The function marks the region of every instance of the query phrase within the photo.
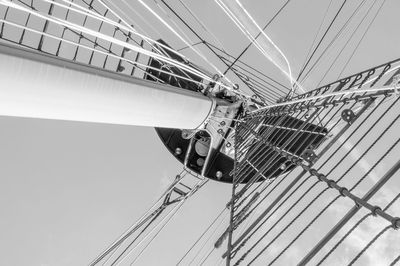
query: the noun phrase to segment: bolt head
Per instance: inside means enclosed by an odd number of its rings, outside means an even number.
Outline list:
[[[180,155],[182,153],[182,149],[178,147],[175,149],[175,155]]]
[[[224,174],[220,171],[217,171],[216,174],[217,179],[221,179],[223,175]]]

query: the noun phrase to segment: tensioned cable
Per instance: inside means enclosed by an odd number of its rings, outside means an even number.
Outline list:
[[[345,239],[364,221],[368,218],[374,215],[372,214],[374,213],[369,213],[365,215],[347,231],[345,235],[341,238],[340,239],[318,263],[317,266],[322,264],[337,248],[340,244],[342,244]],[[387,211],[400,197],[400,193],[399,193],[384,207],[383,211]]]
[[[281,179],[278,184],[277,184],[268,191],[268,193],[261,198],[262,193],[267,192],[267,187],[268,189],[269,185],[273,183],[276,179],[275,178],[272,182],[268,183],[266,187],[260,189],[260,197],[259,195],[260,200],[259,201],[254,208],[249,210],[248,213],[247,221],[246,223],[239,232],[239,235],[243,234],[245,229],[247,228],[249,224],[257,213],[255,211],[257,207],[261,206],[262,202],[264,202],[269,195],[279,186],[292,171],[290,171],[283,177]],[[251,192],[247,195],[249,196],[254,192]],[[238,205],[239,207],[242,202],[241,202]]]
[[[63,34],[59,37],[40,31],[32,29],[27,27],[27,23],[25,23],[25,26],[19,25],[8,21],[0,20],[4,23],[12,26],[21,28],[23,31],[27,30],[40,35],[49,37],[59,41],[59,48],[62,42],[71,44],[74,46],[80,47],[92,51],[92,56],[94,52],[100,53],[106,55],[106,57],[110,56],[118,59],[123,60],[137,67],[142,70],[138,65],[153,69],[155,68],[146,65],[128,60],[111,52],[110,48],[107,48],[97,43],[97,37],[94,42],[76,31],[69,29],[73,33],[79,36],[79,42],[74,42],[64,39],[64,34],[67,27],[64,27]],[[81,9],[87,10],[82,7],[71,2],[69,7],[52,1],[46,0],[41,0],[48,2],[52,5],[55,5],[67,8],[67,17],[71,9],[72,11],[71,5],[77,6]],[[85,46],[80,43],[81,37],[88,41],[99,47],[105,50],[106,52],[92,48],[92,47]],[[163,84],[165,82],[161,80],[149,73],[147,74],[152,77]],[[79,10],[73,10],[75,11],[86,16],[87,16],[86,12],[84,13]],[[28,6],[34,10],[36,10],[32,6]],[[104,21],[101,22],[100,27],[102,26]],[[94,13],[95,16],[98,16],[98,14]],[[67,0],[63,0],[64,2],[68,2]],[[93,13],[89,15],[89,16],[93,16]],[[56,56],[58,56],[58,52],[57,50]],[[160,72],[165,72],[161,70]],[[30,15],[29,13],[28,19]]]
[[[243,238],[245,234],[246,236],[246,234],[250,232],[251,229],[249,229],[240,237],[239,237],[238,241],[237,239],[234,245],[237,246],[239,242],[239,241],[243,240]],[[258,220],[259,222],[261,218],[262,220],[262,216],[260,216],[257,220],[257,224],[258,222]],[[256,223],[252,223],[254,224],[250,227],[256,226]],[[291,185],[287,188],[289,189],[291,186]],[[271,205],[271,206],[275,205],[275,203]],[[263,215],[266,213],[264,212],[262,215]],[[283,195],[279,196],[279,199],[281,196]],[[290,141],[289,139],[288,142]],[[293,185],[293,180],[292,183]],[[299,113],[298,115],[300,115]],[[268,164],[267,162],[266,164]],[[276,202],[275,200],[274,202]]]
[[[209,43],[209,45],[225,54],[235,60],[230,63],[232,63],[235,61],[236,61],[235,64],[239,62],[240,63],[252,70],[261,75],[269,79],[279,85],[289,90],[290,88],[276,80],[272,78],[264,73],[261,72],[243,61],[239,60],[239,58],[236,58],[231,55],[225,51],[222,50]],[[254,76],[259,77],[257,76],[253,74]]]
[[[241,61],[237,61],[236,65],[235,67],[231,69],[234,73],[238,72],[239,76],[245,80],[248,79],[249,82],[251,78],[247,75],[252,75],[251,79],[253,80],[257,79],[276,89],[281,92],[285,92],[279,88],[275,85],[257,75],[250,71],[251,70],[255,71],[258,74],[263,76],[267,78],[286,89],[290,89],[289,88],[272,78],[264,74],[258,70]],[[227,62],[231,63],[234,62],[222,56],[219,57]],[[244,66],[239,66],[238,62],[242,64]],[[227,54],[226,53],[227,56],[232,57],[231,55]],[[243,68],[245,67],[249,68],[247,69]],[[246,73],[248,74],[243,74]]]
[[[160,10],[161,10],[168,19],[175,27],[180,33],[185,40],[189,40],[186,42],[190,43],[193,43],[189,36],[186,34],[172,18],[168,12],[163,8],[162,7],[157,0],[153,0],[153,1],[158,8]],[[187,46],[187,48],[194,47],[194,45],[189,45],[191,46]]]
[[[50,16],[46,14],[41,14],[36,11],[27,9],[27,8],[15,4],[8,0],[0,0],[0,4],[1,3],[9,7],[12,7],[17,9],[28,13],[41,18],[69,28],[73,28],[78,31],[84,32],[90,35],[96,36],[96,37],[110,41],[111,43],[115,43],[121,46],[158,59],[166,62],[186,70],[188,72],[201,77],[206,80],[213,82],[212,78],[205,76],[200,72],[181,63],[170,59],[165,57],[135,46],[131,44],[127,43],[106,35],[100,33],[86,28],[79,25]],[[217,84],[229,90],[232,90],[232,88],[226,86],[220,82],[216,81]],[[99,16],[98,14],[94,14],[90,14],[94,16]],[[142,35],[141,37],[151,39],[147,37]],[[240,92],[236,91],[234,92],[240,95]],[[118,24],[121,29],[123,25]],[[115,23],[116,22],[111,21],[106,22]],[[103,17],[103,19],[109,20],[108,19]],[[135,32],[136,35],[140,33]],[[172,49],[168,47],[167,49]],[[162,44],[159,45],[162,46]]]
[[[359,47],[365,37],[371,26],[374,22],[376,18],[380,12],[383,6],[386,1],[387,0],[383,0],[383,1],[379,7],[377,13],[376,11],[375,15],[368,25],[362,36],[358,42],[352,53],[344,65],[344,66],[338,76],[338,80],[346,68],[353,57],[355,53]]]
[[[118,252],[119,254],[112,262],[110,265],[110,266],[114,266],[118,261],[131,247],[135,242],[152,224],[162,213],[165,209],[166,208],[161,208],[158,213],[152,217],[150,221],[148,221],[146,225],[130,242],[124,249],[121,253],[120,251],[117,250],[122,246],[120,246],[114,250],[114,252],[110,255],[108,259],[104,261],[103,266],[114,256],[114,254]]]
[[[330,0],[330,1],[326,10],[325,11],[323,18],[315,35],[312,43],[308,50],[307,55],[305,58],[305,60],[302,65],[300,69],[303,69],[311,53],[312,49],[314,46],[316,42],[318,36],[326,19],[328,12],[331,6],[333,0]]]
[[[297,78],[297,80],[298,82],[300,78],[306,68],[314,55],[318,49],[324,39],[332,26],[336,20],[338,16],[342,10],[347,0],[344,0],[336,13],[334,17],[331,21],[329,25],[325,31],[323,35],[319,41],[317,45],[314,49],[311,55],[307,61],[306,62],[304,66],[301,70]]]
[[[203,244],[192,259],[188,264],[189,265],[191,265],[193,262],[199,255],[202,251],[206,245],[215,234],[219,228],[223,225],[226,218],[229,217],[229,213],[228,212],[225,216],[219,223],[215,228],[208,238],[205,240]],[[216,246],[212,245],[212,248],[210,252],[206,253],[208,255],[205,255],[201,261],[204,262],[207,257],[211,254],[214,249],[215,251],[215,247]]]
[[[120,252],[119,256],[113,260],[111,266],[114,265],[133,244],[147,229],[161,214],[165,209],[168,205],[161,205],[158,209],[154,211],[153,210],[153,214],[157,211],[157,213],[152,217],[148,217],[152,219],[147,223],[147,224],[135,237],[125,248],[122,252]],[[181,170],[183,171],[179,174],[178,174],[174,181],[168,188],[160,197],[159,200],[163,199],[165,202],[165,198],[167,194],[171,193],[174,187],[184,179],[188,173],[184,170]],[[114,251],[109,257],[103,264],[103,265],[108,262],[117,251],[119,247],[117,247]],[[181,174],[184,173],[184,175]]]
[[[165,49],[166,49],[174,53],[176,53],[177,52],[172,49],[171,49],[166,45],[165,45],[153,40],[150,41],[146,38],[141,37],[156,51],[156,52],[172,59],[172,58],[168,53],[164,53],[154,44],[156,43]],[[102,5],[121,21],[131,30],[127,32],[130,32],[137,33],[137,32],[133,25],[132,25],[124,20],[120,15],[111,8],[102,0],[98,0],[101,4]],[[120,8],[113,3],[111,1],[111,3],[115,9],[123,15],[128,18],[134,22],[134,25],[138,25],[137,24],[130,16],[127,16],[125,12]],[[142,27],[135,26],[140,30],[144,33],[146,32],[140,28]],[[185,72],[183,72],[186,77],[190,78],[188,74]],[[134,11],[135,15],[139,12]],[[166,67],[170,70],[169,66]],[[143,17],[139,15],[141,18]],[[148,23],[146,22],[146,24],[150,24]]]
[[[187,42],[192,42],[190,38],[179,26],[172,18],[164,8],[159,4],[157,0],[153,0],[157,7],[166,15],[169,20],[183,36],[186,40],[190,40]],[[190,45],[185,48],[189,48],[193,50],[195,45]]]
[[[394,259],[390,264],[390,266],[395,266],[398,261],[399,263],[400,259],[400,255]]]
[[[352,32],[350,35],[350,36],[342,47],[332,63],[331,63],[329,67],[325,72],[323,76],[320,80],[316,87],[319,87],[322,82],[335,64],[338,60],[348,45],[355,35],[355,34],[360,27],[368,16],[375,4],[375,2],[373,2],[361,20],[356,27]],[[379,8],[377,12],[379,12],[380,9]],[[339,78],[338,76],[337,81]]]
[[[266,100],[273,101],[270,103],[275,103],[277,99],[282,97],[282,96],[287,94],[287,90],[286,92],[275,85],[266,80],[252,72],[251,69],[246,69],[245,66],[241,66],[238,63],[232,70],[243,82],[250,90],[254,92],[256,96],[260,97],[261,100]],[[229,60],[222,56],[219,58],[225,62],[233,62]],[[254,69],[254,71],[258,73],[258,70]]]
[[[343,196],[339,194],[336,198],[329,203],[321,212],[319,212],[317,216],[315,216],[311,222],[307,224],[307,226],[288,244],[274,259],[269,265],[273,264],[298,238],[307,230],[314,221],[320,217],[322,213],[326,211],[326,209],[330,207],[335,201],[341,197]],[[350,191],[354,190],[370,173],[381,161],[381,160],[389,154],[392,150],[400,141],[400,139],[398,139],[382,156],[368,171],[363,177],[358,180],[356,184],[352,186],[349,190]],[[400,116],[399,114],[384,131],[373,143],[364,153],[352,166],[353,167],[369,150],[369,149],[373,147],[387,131],[397,120]],[[351,169],[349,168],[346,172],[340,179],[344,177],[344,175]],[[310,203],[314,202],[315,200],[314,198]],[[305,207],[307,208],[311,205],[309,204]],[[294,220],[292,220],[292,222],[288,225],[291,225]],[[297,217],[294,219],[297,219],[298,215]],[[329,186],[328,188],[325,189],[329,189]],[[336,181],[337,182],[340,180]]]
[[[179,210],[183,205],[184,201],[182,201],[180,206],[177,209],[163,225],[153,236],[146,245],[135,258],[131,263],[130,265],[133,265],[140,257],[154,240],[159,234],[166,225],[170,222],[173,217]]]
[[[191,47],[189,48],[192,50],[202,59],[208,64],[220,75],[229,83],[232,85],[234,85],[222,72],[212,63],[197,49],[193,48],[195,47],[190,46],[190,44],[191,43],[186,40],[178,33],[162,18],[151,8],[142,0],[138,0],[140,4],[141,4],[153,15],[164,25],[173,33],[183,42],[187,45]],[[126,0],[121,1],[125,3],[126,5]]]
[[[278,103],[273,105],[262,107],[254,111],[251,111],[250,114],[252,114],[265,110],[277,107],[283,106],[287,106],[298,103],[330,97],[333,96],[345,95],[353,93],[359,94],[357,93],[372,92],[376,92],[388,90],[388,91],[392,90],[396,90],[396,88],[392,86],[385,86],[380,88],[358,89],[349,90],[343,91],[339,91],[325,94],[321,95],[318,95],[301,99],[297,99],[292,101],[282,103]],[[385,72],[382,76],[385,76],[390,73],[400,68],[400,64],[396,66],[395,66],[391,69]],[[379,77],[375,77],[370,79],[364,83],[364,86],[372,82],[378,78]]]
[[[161,43],[157,41],[152,40],[153,43],[152,43],[146,40],[154,50],[160,54],[165,55],[170,58],[173,58],[167,53],[163,53],[158,47],[153,44],[154,43],[155,43],[165,49],[184,58],[184,60],[188,61],[188,59],[183,55],[178,52],[180,51],[176,51],[172,49],[168,46]],[[133,27],[126,22],[115,12],[113,12],[114,15],[120,18],[128,27],[132,29],[132,31],[136,31]],[[123,10],[112,3],[115,8],[122,14],[126,17],[130,18]],[[137,11],[135,10],[129,5],[125,3],[125,4],[129,9],[135,13],[137,13]],[[190,78],[190,76],[185,72],[182,73],[188,78]],[[104,2],[101,2],[103,5],[107,7]],[[146,24],[151,24],[146,21]],[[169,69],[169,67],[167,64],[167,68]],[[103,0],[98,0],[101,1]],[[205,72],[207,71],[202,71]]]
[[[254,152],[258,149],[254,149],[254,150],[251,156],[254,156],[252,155],[259,157],[260,159],[264,157],[267,154],[260,155],[259,152],[255,153]],[[271,156],[271,159],[270,158],[269,162],[264,163],[264,165],[267,165],[272,162],[270,161],[273,160],[274,160],[277,158],[273,159]],[[250,187],[248,185],[243,188],[242,188],[241,192],[237,192],[239,193],[242,193],[242,191]],[[276,133],[277,135],[277,132],[274,132],[272,136],[265,136],[267,137],[271,137],[273,138]],[[240,172],[243,177],[244,175],[245,177],[246,173],[242,173]],[[271,151],[267,149],[267,150],[265,151],[270,153]],[[257,204],[253,209],[257,207],[259,205]],[[279,121],[275,124],[277,124],[281,123]],[[287,147],[281,147],[283,149]],[[273,132],[272,130],[268,132]],[[285,136],[281,136],[282,138]],[[247,155],[247,157],[249,156],[251,155]],[[285,133],[288,134],[288,133],[289,132]],[[248,184],[250,184],[249,181]],[[273,174],[272,172],[271,175]]]
[[[154,49],[158,52],[161,53],[157,47],[153,45],[155,43],[163,48],[175,53],[177,52],[169,47],[150,38],[145,35],[138,32],[132,25],[127,22],[114,11],[105,3],[101,0],[98,0],[100,4],[104,6],[108,10],[122,22],[126,25],[124,26],[106,17],[96,13],[89,9],[83,7],[79,5],[72,2],[72,0],[61,0],[64,2],[68,3],[73,6],[77,8],[83,10],[81,11],[67,7],[50,0],[42,0],[68,9],[80,13],[84,15],[88,15],[94,19],[98,19],[102,21],[110,24],[120,29],[126,30],[126,31],[134,34],[143,39]],[[179,53],[177,54],[183,58],[186,57]],[[114,7],[119,10],[121,10],[117,7]],[[122,13],[126,15],[121,9]]]
[[[109,251],[114,246],[118,243],[121,242],[122,244],[122,241],[125,237],[127,235],[144,220],[157,205],[164,199],[165,195],[166,195],[173,189],[174,183],[159,197],[159,198],[135,223],[131,226],[115,241],[106,248],[90,265],[94,265],[95,264],[107,255],[107,251]],[[176,182],[178,182],[183,178],[184,178],[186,174],[186,173],[183,169],[179,175],[181,178]],[[182,176],[182,173],[185,173],[185,175]],[[119,246],[119,245],[120,244],[116,245]]]
[[[217,4],[226,14],[250,41],[254,41],[255,47],[271,62],[290,80],[291,86],[296,83],[292,76],[290,64],[283,52],[280,49],[263,31],[249,13],[240,2],[239,0],[235,0],[236,4],[225,0],[214,0]],[[250,31],[251,27],[249,24],[247,26],[243,23],[250,23],[254,26],[253,31],[257,29],[257,33],[262,32],[261,33],[264,38],[266,43],[262,46],[259,41],[255,40],[253,35]],[[234,13],[233,8],[237,13],[239,8],[244,15],[239,18]],[[270,53],[265,49],[270,48],[276,53]],[[300,84],[296,86],[304,92]],[[285,62],[279,62],[283,60]],[[287,67],[287,70],[284,68]]]
[[[157,225],[135,246],[123,257],[121,259],[118,263],[117,265],[118,265],[128,258],[130,254],[146,240],[157,228],[160,224],[164,223],[161,227],[151,239],[150,241],[138,255],[135,259],[131,264],[132,265],[139,257],[161,231],[170,221],[172,219],[182,206],[185,201],[192,195],[196,192],[198,188],[204,185],[207,181],[208,180],[200,180],[192,190],[182,199],[180,201],[177,206],[174,207]],[[173,187],[173,185],[170,186]]]
[[[246,48],[242,50],[242,51],[235,59],[231,64],[224,72],[225,75],[247,51],[253,44],[254,42],[262,33],[260,32],[254,37],[254,41],[251,41]],[[287,0],[284,4],[274,15],[266,24],[262,29],[263,32],[276,18],[281,12],[289,3],[292,0]]]
[[[180,3],[199,24],[207,34],[209,34],[214,40],[218,45],[219,43],[220,48],[224,50],[223,47],[222,43],[219,40],[212,32],[194,13],[184,2],[185,1],[179,0]],[[224,72],[223,74],[225,75],[226,73]]]
[[[189,25],[170,5],[163,0],[160,1],[179,19],[195,36],[204,43],[205,47],[206,47],[215,55],[227,66],[230,66],[223,60],[222,60],[220,56],[213,48],[220,49],[207,42]],[[234,74],[240,78],[240,76],[236,73],[234,71]],[[227,73],[223,73],[224,75]]]
[[[214,54],[227,66],[229,66],[225,60],[222,60],[221,56],[215,52],[213,48],[220,50],[223,52],[225,51],[220,49],[221,48],[216,47],[209,43],[204,40],[188,23],[167,3],[163,0],[160,1],[179,19],[190,31],[204,43],[205,47],[206,47]],[[241,80],[241,77],[237,74],[239,73],[234,72],[234,74],[238,76]],[[249,89],[253,90],[252,88]]]
[[[145,39],[148,44],[158,53],[173,59],[170,55],[169,53],[162,52],[160,48],[153,44],[155,43],[165,49],[184,58],[184,60],[188,61],[188,59],[184,56],[178,52],[172,49],[168,46],[161,43],[157,41],[152,40],[152,42],[151,42],[146,39]],[[114,11],[106,5],[103,1],[104,0],[97,0],[104,6],[108,9],[117,17],[122,21],[123,21],[125,25],[129,27],[133,32],[136,32],[132,25],[131,25],[125,21]],[[112,3],[114,7],[115,8],[122,14],[126,17],[130,19],[130,16],[126,15],[126,13],[114,4]],[[187,73],[183,71],[183,73],[187,78],[191,78],[190,77]],[[170,70],[170,67],[166,64],[166,68]],[[130,9],[132,9],[130,6],[125,3]],[[135,10],[133,11],[137,13]],[[150,24],[148,23],[146,22],[146,24]],[[211,75],[208,76],[211,77]]]
[[[112,8],[106,4],[103,0],[97,0],[100,4],[108,10],[112,14],[116,17],[122,22],[129,28],[131,32],[137,32],[137,30],[132,26],[134,25],[130,24],[115,11],[113,10],[115,9],[127,17],[125,13],[117,6],[115,4],[111,3],[113,6],[113,8]],[[134,23],[135,27],[137,28],[144,33],[146,32],[133,20],[133,19],[129,17]],[[74,0],[66,0],[71,2]],[[150,45],[152,44],[150,43],[149,43]]]
[[[50,21],[65,27],[73,28],[78,31],[84,32],[86,33],[111,42],[135,51],[144,54],[148,56],[153,57],[171,64],[186,70],[186,71],[202,78],[211,82],[214,82],[210,77],[206,76],[200,72],[195,69],[191,68],[184,64],[161,55],[151,52],[139,47],[133,45],[103,34],[70,22],[55,18],[46,14],[41,14],[37,12],[15,4],[8,0],[0,0],[0,4],[1,3],[5,5],[28,13],[33,15]],[[217,81],[216,82],[217,84],[229,90],[233,91],[238,94],[242,94],[240,92],[236,91],[229,87]]]
[[[199,42],[194,43],[189,46],[192,46],[196,46],[200,44],[203,44],[203,41],[199,41]],[[175,51],[181,51],[190,47],[188,46],[184,46],[184,47],[178,49]]]
[[[213,247],[210,248],[210,250],[207,254],[202,260],[199,265],[199,266],[203,265],[212,253],[216,249],[214,245]]]
[[[300,187],[304,185],[306,181],[307,181],[311,178],[309,176],[302,181],[302,183],[298,184],[296,188],[294,188],[290,194],[285,197],[287,198],[283,200],[268,217],[264,218],[266,219],[256,228],[259,228],[282,206],[283,206],[288,199],[293,196],[293,194],[297,192],[300,188]],[[287,210],[285,214],[271,227],[270,228],[262,237],[264,237],[271,231],[284,216],[298,203],[301,198],[303,198],[304,194],[303,194],[289,210]],[[260,241],[257,241],[248,252],[256,246],[259,242]],[[328,112],[322,120],[327,116],[328,116],[329,113]],[[248,236],[251,237],[252,233]],[[329,122],[330,121],[326,122],[329,123]]]
[[[155,43],[156,43],[162,47],[163,48],[175,54],[177,54],[183,58],[187,61],[189,60],[184,56],[178,52],[172,49],[167,45],[165,45],[156,41],[152,40],[153,43],[152,43],[146,40],[148,39],[145,39],[155,51],[159,52],[158,53],[168,57],[171,58],[171,56],[167,53],[165,53],[161,52],[159,48],[152,44]],[[128,24],[130,23],[125,22],[117,13],[112,10],[111,10],[115,16],[116,16],[125,23],[128,27],[132,29],[132,31],[136,32],[137,31],[133,28],[134,27]],[[101,0],[98,0],[101,4],[107,8],[109,7]],[[117,7],[118,10],[127,17],[129,18],[131,16],[127,16],[121,9]],[[189,78],[191,78],[187,75],[188,74],[184,72],[184,75]],[[126,5],[130,7],[126,2],[124,2],[125,4]],[[212,75],[208,76],[211,77],[211,76]]]
[[[129,9],[129,11],[135,14],[135,16],[139,17],[145,24],[159,36],[163,36],[162,35],[152,24],[153,23],[149,23],[147,19],[142,16],[137,10],[133,8],[129,5],[125,6]],[[133,16],[130,16],[121,8],[117,6],[114,2],[110,1],[110,5],[111,3],[115,9],[118,10],[119,13],[123,15],[127,18],[131,20],[132,19],[131,17]],[[144,33],[146,32],[142,29],[140,30]],[[135,23],[135,27],[137,27]]]
[[[13,26],[46,36],[47,37],[52,38],[56,40],[71,44],[78,47],[109,56],[129,63],[133,65],[137,65],[145,67],[149,69],[155,70],[161,73],[163,73],[185,80],[201,85],[203,85],[203,83],[198,81],[193,80],[176,74],[174,73],[153,67],[134,61],[128,59],[108,52],[106,52],[93,48],[67,40],[63,38],[57,37],[53,35],[32,29],[24,26],[0,19],[0,22],[2,22]],[[164,83],[164,81],[160,80],[155,76],[151,75],[153,74],[147,74],[153,77],[155,79],[162,83]]]
[[[311,67],[310,67],[302,80],[303,82],[307,79],[311,72],[317,65],[325,54],[339,38],[342,34],[343,32],[348,26],[350,22],[351,21],[355,18],[355,14],[357,14],[360,10],[362,6],[366,3],[366,0],[362,0],[355,10],[354,10],[350,16],[329,43],[315,61]]]
[[[359,94],[367,92],[373,92],[388,91],[392,91],[395,89],[391,86],[386,86],[379,88],[359,89],[350,90],[334,92],[310,97],[296,100],[289,102],[275,104],[270,106],[262,107],[260,109],[250,112],[254,113],[259,111],[281,106],[286,106],[294,104],[308,101],[321,99],[330,97],[335,96],[345,95],[352,94]]]
[[[180,28],[172,19],[166,11],[161,7],[157,1],[158,0],[153,0],[159,9],[163,12],[164,12],[164,13],[173,24],[181,33],[184,37],[185,38],[190,40],[190,39]],[[190,77],[186,72],[183,72],[189,79]],[[165,54],[169,57],[172,57],[167,53],[162,53]],[[173,52],[176,53],[176,51]]]
[[[177,265],[179,265],[191,251],[196,245],[210,229],[222,215],[225,212],[226,208],[223,208],[222,210],[210,224],[203,232],[199,237],[193,244],[186,252],[182,257],[177,263]]]
[[[282,254],[283,252],[280,254],[279,254],[277,258]],[[365,176],[366,176],[369,174],[367,173]],[[314,198],[312,202],[316,201],[314,200]],[[292,222],[290,223],[289,224],[289,225],[293,223]],[[261,254],[262,250],[261,252],[257,255]],[[273,262],[277,259],[275,258]],[[254,262],[255,257],[253,260]],[[329,174],[328,172],[327,176]],[[298,217],[297,215],[296,219]],[[301,234],[303,232],[302,230]],[[279,233],[278,237],[280,235]],[[307,205],[308,206],[311,204]],[[267,246],[268,247],[270,244]],[[291,243],[293,243],[292,241]],[[387,153],[386,152],[386,154],[387,154]],[[332,170],[331,169],[331,171],[332,171]],[[325,190],[326,190],[326,189],[325,188]],[[340,196],[339,195],[339,197],[340,197]],[[319,215],[320,215],[320,214],[319,213]],[[318,217],[318,216],[317,215],[317,217]],[[314,220],[313,219],[313,221],[314,221]],[[309,225],[308,224],[308,226],[309,226]],[[275,239],[274,238],[274,240],[275,240]],[[286,248],[285,249],[286,251]],[[256,257],[257,259],[257,256]]]
[[[383,229],[377,234],[374,237],[362,250],[361,252],[356,255],[356,257],[347,265],[349,266],[353,265],[361,256],[371,245],[375,243],[376,240],[380,237],[387,231],[392,228],[393,228],[393,225],[388,225],[390,226],[387,226]]]
[[[26,12],[34,16],[44,19],[48,20],[62,26],[74,28],[74,29],[88,34],[111,42],[127,48],[131,49],[149,56],[154,57],[161,60],[161,61],[165,61],[177,66],[183,68],[189,72],[195,72],[191,74],[193,74],[201,77],[207,79],[212,80],[208,78],[210,77],[205,76],[200,72],[196,71],[195,69],[189,68],[183,64],[179,62],[171,60],[166,57],[146,50],[142,48],[137,47],[133,45],[111,37],[107,35],[86,28],[79,25],[50,16],[46,14],[41,14],[36,11],[29,9],[13,3],[9,0],[0,0],[0,2],[7,6]],[[147,38],[149,37],[142,36],[141,37]],[[119,26],[122,27],[122,25]]]
[[[141,245],[144,241],[148,239],[151,234],[157,229],[158,231],[158,227],[162,224],[161,229],[165,227],[169,222],[171,219],[177,212],[181,207],[184,201],[182,201],[178,203],[178,205],[173,208],[157,225],[137,244],[127,252],[128,253],[124,255],[116,265],[120,265],[122,262],[126,260],[129,255]]]

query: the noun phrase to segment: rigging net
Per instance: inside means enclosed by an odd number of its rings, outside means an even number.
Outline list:
[[[386,64],[364,71],[302,95],[291,97],[284,102],[256,110],[244,117],[244,121],[236,125],[236,163],[231,204],[231,217],[229,229],[228,248],[224,255],[228,265],[251,264],[262,261],[268,264],[294,264],[300,261],[299,265],[326,260],[345,239],[351,242],[355,238],[354,228],[369,236],[376,229],[378,233],[370,238],[370,242],[360,245],[352,245],[347,242],[347,247],[352,246],[352,253],[343,257],[343,263],[351,265],[363,256],[365,251],[373,248],[376,241],[388,241],[387,246],[395,238],[399,224],[399,205],[397,193],[389,187],[399,175],[400,162],[396,156],[399,151],[399,140],[396,134],[399,130],[398,115],[399,59]],[[272,189],[258,189],[266,179],[285,169],[290,171],[274,179],[281,181]],[[397,253],[393,252],[384,257],[387,262],[396,260]],[[388,198],[391,202],[379,202],[376,194]],[[250,176],[250,181],[240,188],[240,181]],[[262,193],[254,199],[250,195]],[[336,245],[331,243],[343,237]],[[372,216],[378,217],[373,220],[367,220]],[[362,164],[363,159],[371,163]],[[348,225],[354,226],[349,232]],[[243,225],[248,218],[249,224]],[[366,215],[360,220],[360,215]],[[274,167],[278,163],[281,167]]]
[[[391,165],[396,166],[390,158],[397,152],[397,141],[391,137],[398,127],[395,110],[399,107],[396,99],[397,83],[393,85],[393,78],[398,71],[398,60],[389,63],[341,80],[302,95],[285,99],[283,103],[275,104],[276,99],[286,96],[285,86],[254,75],[256,70],[230,56],[224,50],[212,47],[218,51],[218,57],[229,65],[235,64],[231,69],[268,105],[243,117],[246,123],[237,123],[236,146],[237,166],[235,170],[234,198],[231,203],[231,227],[225,231],[229,234],[228,261],[241,255],[236,264],[247,260],[251,263],[258,260],[287,234],[300,219],[304,218],[315,204],[323,209],[293,239],[276,255],[270,265],[283,258],[302,237],[314,228],[319,218],[337,206],[339,201],[346,197],[356,202],[356,211],[367,209],[372,212],[354,224],[356,228],[373,215],[390,222],[391,226],[382,228],[360,252],[354,258],[354,262],[378,240],[391,232],[390,228],[397,228],[398,221],[395,215],[388,214],[389,206],[396,206],[398,196],[393,197],[393,202],[381,210],[370,205],[369,199],[359,196],[369,188],[363,183],[371,177],[378,178],[376,167],[389,169]],[[150,76],[158,82],[166,82],[147,71],[147,62],[150,57],[163,63],[166,70],[156,68],[152,70],[192,82],[204,83],[191,78],[189,74],[196,75],[209,82],[215,82],[210,74],[171,59],[163,50],[170,48],[139,33],[104,2],[98,1],[76,3],[71,1],[11,1],[1,0],[3,15],[0,38],[47,53],[129,75]],[[352,184],[358,173],[353,173],[360,161],[350,157],[356,147],[364,151],[357,156],[377,162],[372,166],[368,167],[360,180]],[[270,163],[280,165],[279,169],[283,171],[289,169],[288,173],[277,178],[270,178],[274,173],[268,172]],[[273,226],[261,235],[261,230],[247,230],[254,225],[264,225],[274,219]],[[268,242],[263,241],[286,219],[290,222]],[[257,220],[258,213],[267,199],[273,202],[262,214],[262,219]],[[333,198],[326,207],[324,201],[335,188],[341,195]],[[386,153],[374,155],[374,147],[385,143]],[[335,181],[327,179],[328,175],[341,175],[336,172],[340,168],[348,170]],[[320,253],[314,248],[301,263],[305,263]],[[295,148],[296,143],[313,143],[304,153],[301,148]],[[242,178],[250,179],[249,183],[235,193]],[[245,236],[243,241],[230,238],[239,229],[243,230],[238,236]],[[297,213],[292,211],[299,209],[298,201],[307,201],[306,206]],[[200,261],[204,264],[215,248],[211,248]],[[169,71],[173,66],[185,70],[180,74]],[[330,161],[333,156],[338,156],[338,164],[331,166]],[[319,179],[304,190],[303,188],[315,178]],[[289,200],[297,196],[295,204],[289,205]],[[393,178],[395,168],[385,176]],[[342,153],[347,143],[351,150]],[[389,75],[386,84],[378,84]],[[325,182],[329,188],[320,188]],[[382,136],[374,140],[373,134]],[[350,139],[356,143],[349,146]],[[353,229],[344,238],[352,235]],[[293,183],[287,183],[295,176]],[[264,89],[270,85],[274,89]],[[352,190],[360,190],[356,195]],[[349,221],[355,220],[351,214]],[[392,264],[399,259],[394,257]],[[385,130],[379,132],[379,126]],[[328,253],[321,261],[329,257]],[[362,130],[369,130],[364,135]],[[334,152],[331,147],[338,147]],[[327,171],[321,174],[320,169]],[[280,194],[273,196],[281,189]],[[227,87],[223,82],[219,85]],[[325,244],[316,249],[320,250]]]

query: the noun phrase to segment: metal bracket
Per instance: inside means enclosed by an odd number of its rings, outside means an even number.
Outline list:
[[[393,87],[395,95],[398,96],[400,95],[400,74],[398,74],[392,77],[392,84],[391,84]]]
[[[197,130],[195,130],[183,129],[182,132],[182,138],[186,139],[190,139],[196,134]]]
[[[315,150],[313,150],[309,148],[305,150],[304,151],[302,155],[302,158],[309,163],[314,163],[318,157],[317,156],[314,151]]]
[[[342,111],[341,116],[343,120],[350,124],[355,120],[356,116],[352,110],[350,109],[346,109]]]

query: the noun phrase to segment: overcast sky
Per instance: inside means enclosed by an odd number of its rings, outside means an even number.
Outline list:
[[[152,128],[16,118],[0,117],[0,216],[0,265],[85,265],[145,212],[164,190],[168,182],[181,170],[181,166],[167,151]],[[142,256],[136,265],[174,265],[229,200],[231,189],[229,185],[211,181],[188,202],[146,253]],[[293,0],[266,31],[287,56],[295,73],[299,71],[328,4],[330,0]],[[350,74],[400,57],[398,26],[399,1],[388,0],[344,73]],[[238,55],[249,41],[238,31],[213,1],[183,0],[233,55]],[[265,1],[243,0],[242,2],[262,27],[267,22],[285,1]],[[285,83],[285,78],[252,47],[243,58],[246,62]],[[186,46],[160,25],[155,24],[162,37],[148,29],[150,37],[162,38],[176,48]],[[344,53],[342,60],[323,83],[334,80],[348,56]],[[311,90],[320,80],[322,74],[316,71],[306,83]],[[358,1],[351,1],[338,21],[342,23]],[[333,1],[330,13],[330,19],[342,1]],[[188,55],[201,65],[208,66],[188,51]],[[326,60],[319,68],[326,70],[330,60]],[[208,54],[210,59],[223,69],[222,64]],[[150,22],[154,21],[149,14],[141,10]],[[181,9],[177,1],[167,1]],[[136,1],[132,1],[132,6],[138,8]],[[212,42],[211,37],[200,31]],[[151,5],[157,10],[153,2],[148,0]],[[326,59],[336,57],[334,53]]]

